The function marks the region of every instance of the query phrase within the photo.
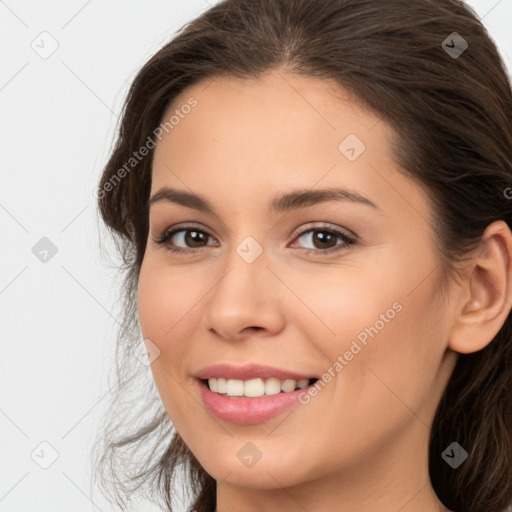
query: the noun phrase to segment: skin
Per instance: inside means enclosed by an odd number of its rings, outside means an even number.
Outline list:
[[[443,292],[440,257],[430,228],[433,213],[425,189],[400,172],[390,152],[391,128],[329,81],[296,76],[280,68],[250,81],[224,77],[201,82],[184,90],[165,114],[164,119],[193,95],[199,104],[158,142],[154,155],[151,195],[165,185],[204,196],[216,211],[215,215],[163,200],[150,208],[148,243],[139,278],[138,305],[142,334],[161,351],[150,367],[164,406],[177,431],[206,471],[216,479],[218,512],[276,510],[287,511],[430,512],[446,510],[433,492],[428,473],[428,438],[435,410],[460,353],[474,352],[486,346],[503,325],[511,306],[511,233],[503,221],[489,225],[480,248],[460,270],[462,279]],[[366,328],[372,326],[397,302],[403,307],[307,405],[299,404],[266,422],[239,426],[213,417],[203,405],[193,375],[204,366],[225,361],[237,365],[254,362],[288,369],[309,375],[322,375]],[[267,205],[279,193],[329,187],[347,188],[369,198],[379,209],[345,200],[330,200],[286,213],[271,213]],[[207,233],[200,243],[187,242],[182,231],[167,244],[191,250],[187,255],[174,254],[153,240],[184,221]],[[326,246],[312,240],[312,227],[322,232],[323,225],[356,235],[356,244],[348,247],[337,237]],[[367,148],[351,162],[337,148],[348,134],[355,134]],[[235,250],[248,235],[256,239],[264,252],[249,264]],[[261,459],[250,468],[241,463],[236,453],[249,441],[261,452]],[[338,251],[325,254],[326,248],[337,245]]]

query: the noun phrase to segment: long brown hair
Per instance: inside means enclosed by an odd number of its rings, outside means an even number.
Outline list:
[[[117,389],[112,394],[110,408],[99,430],[95,451],[96,478],[104,493],[121,506],[138,493],[171,511],[177,474],[182,468],[193,497],[193,508],[199,512],[208,512],[216,506],[216,483],[195,458],[173,428],[146,370],[134,357],[134,346],[142,340],[137,321],[136,287],[148,233],[148,201],[151,183],[152,151],[129,169],[125,163],[153,136],[166,108],[186,87],[204,79],[226,76],[248,78],[278,67],[302,75],[334,80],[393,127],[397,136],[392,148],[397,164],[428,191],[434,205],[436,239],[447,277],[453,277],[454,264],[477,245],[487,225],[500,218],[512,226],[512,202],[505,191],[512,185],[512,93],[508,75],[496,47],[474,11],[459,0],[223,0],[183,27],[140,69],[127,95],[116,144],[100,179],[97,197],[99,210],[118,246],[123,274],[123,320],[117,341]],[[503,512],[512,502],[512,322],[509,316],[496,337],[482,351],[460,355],[434,417],[429,446],[429,469],[433,488],[444,505],[456,512]],[[470,454],[458,469],[451,468],[440,455],[455,440]]]

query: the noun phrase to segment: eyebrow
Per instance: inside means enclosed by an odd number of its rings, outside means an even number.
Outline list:
[[[295,190],[275,197],[269,204],[269,211],[278,212],[285,212],[311,206],[320,203],[334,200],[339,201],[346,201],[371,207],[380,210],[378,206],[369,199],[362,195],[354,191],[334,187],[330,188],[313,190],[308,189],[300,190]],[[216,214],[214,209],[205,198],[197,194],[164,186],[152,195],[149,202],[150,206],[163,202],[168,202],[182,205],[199,211]]]

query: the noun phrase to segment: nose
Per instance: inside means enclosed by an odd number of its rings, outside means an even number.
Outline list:
[[[219,277],[210,293],[205,298],[207,302],[203,317],[203,324],[206,329],[227,340],[240,340],[246,337],[261,336],[265,337],[279,333],[284,327],[283,296],[285,292],[284,287],[273,271],[268,268],[268,262],[264,251],[254,262],[248,263],[234,251],[219,273]]]

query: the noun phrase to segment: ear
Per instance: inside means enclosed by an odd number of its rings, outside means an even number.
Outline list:
[[[480,245],[470,263],[462,287],[453,326],[450,333],[449,346],[452,350],[461,353],[471,353],[481,350],[491,342],[504,324],[510,312],[512,305],[512,234],[507,224],[502,220],[494,222],[487,227],[482,237]]]

